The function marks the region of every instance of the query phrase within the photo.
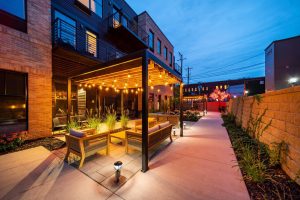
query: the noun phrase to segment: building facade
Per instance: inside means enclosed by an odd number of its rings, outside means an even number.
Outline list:
[[[52,48],[51,39],[51,14],[49,11],[51,6],[50,1],[28,0],[17,0],[17,5],[7,1],[0,1],[0,96],[0,134],[27,131],[29,138],[37,138],[51,135],[52,127],[51,103],[52,92],[51,94],[52,83],[52,65],[51,52]]]
[[[295,37],[289,38],[272,42],[265,50],[265,63],[266,85],[266,91],[278,90],[289,87],[299,84],[300,80],[300,59],[299,61],[300,53],[300,35]]]

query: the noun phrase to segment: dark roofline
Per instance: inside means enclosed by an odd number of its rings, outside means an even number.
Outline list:
[[[278,40],[276,40],[272,42],[266,47],[264,51],[265,51],[274,43],[280,42],[288,40],[294,39],[299,37],[300,39],[300,35],[295,36],[291,37]]]
[[[134,13],[138,16],[137,12],[125,1],[127,0],[122,0]]]
[[[147,11],[144,11],[137,16],[139,16],[143,14],[145,14],[149,16],[152,21],[163,35],[171,45],[173,48],[174,50],[174,47],[172,43],[168,38],[157,24],[155,21]]]

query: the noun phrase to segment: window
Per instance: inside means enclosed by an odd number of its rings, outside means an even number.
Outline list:
[[[91,0],[91,10],[95,13],[100,17],[104,16],[103,15],[103,4],[102,0]]]
[[[150,29],[149,34],[149,47],[153,52],[154,48],[154,34]]]
[[[86,31],[86,51],[95,57],[97,57],[97,35],[96,35],[93,33],[87,30]]]
[[[2,24],[21,31],[26,32],[27,32],[26,11],[26,0],[15,0],[12,2],[13,1],[4,0],[0,0],[0,24]]]
[[[23,131],[27,130],[27,75],[22,73],[13,72],[2,70],[0,70],[0,103],[1,101],[0,108],[0,134],[16,132]]]
[[[171,67],[172,65],[172,58],[173,60],[172,56],[172,52],[169,52],[169,63]]]
[[[124,27],[128,27],[128,19],[124,16],[122,16],[121,21],[121,22]]]
[[[72,19],[65,15],[55,10],[54,14],[56,22],[57,29],[57,33],[56,37],[60,39],[61,41],[70,45],[76,48],[76,22]]]
[[[78,0],[78,1],[90,10],[92,11],[99,16],[102,17],[103,9],[103,4],[102,0]]]
[[[158,38],[157,43],[157,53],[160,54],[161,54],[161,42]]]
[[[120,21],[121,16],[119,12],[120,11],[117,11],[114,7],[113,10],[113,27],[116,28],[119,26],[120,26],[120,23],[121,19]]]
[[[13,15],[18,17],[22,19],[24,19],[26,18],[25,11],[25,0],[14,0],[14,2],[9,1],[5,0],[1,0],[0,3],[0,8],[1,12],[2,10]]]
[[[167,47],[164,47],[164,57],[167,61],[168,59],[168,51]]]

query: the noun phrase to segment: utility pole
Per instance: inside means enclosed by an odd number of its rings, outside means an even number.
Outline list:
[[[178,61],[180,61],[181,71],[181,76],[182,74],[183,64],[183,60],[187,59],[185,58],[184,58],[183,54],[179,52],[178,51],[179,57],[180,57]]]
[[[193,67],[188,67],[186,68],[187,72],[187,82],[189,86],[190,77],[190,75],[192,68]]]

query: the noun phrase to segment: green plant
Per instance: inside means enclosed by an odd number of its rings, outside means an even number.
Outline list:
[[[87,118],[87,124],[88,128],[97,129],[98,129],[99,124],[100,126],[101,120],[101,119],[93,117],[89,117],[91,118]]]
[[[122,128],[127,128],[128,123],[129,119],[124,113],[121,115],[121,116],[120,120]]]
[[[67,122],[66,131],[69,132],[70,132],[71,129],[80,129],[80,126],[76,121],[72,120],[68,123]]]
[[[279,142],[281,143],[272,143],[272,144],[267,150],[269,158],[269,164],[271,167],[275,167],[280,165],[282,160],[281,158],[287,154],[287,144],[283,141]]]
[[[18,137],[18,138],[9,139],[4,137],[1,137],[0,140],[0,152],[3,152],[13,150],[22,145],[24,141],[23,139]]]
[[[113,106],[110,106],[106,108],[107,113],[106,116],[105,123],[109,131],[112,131],[115,127],[117,119],[115,109],[114,111]]]

